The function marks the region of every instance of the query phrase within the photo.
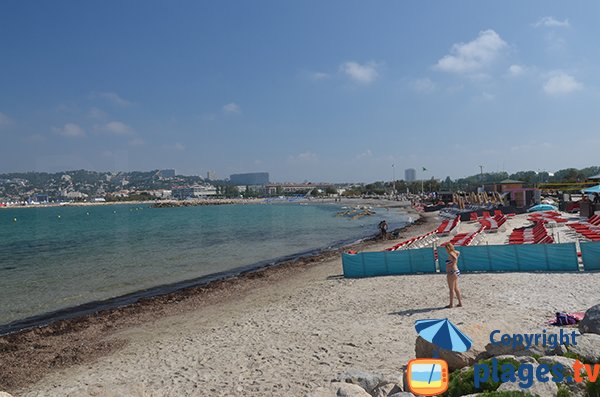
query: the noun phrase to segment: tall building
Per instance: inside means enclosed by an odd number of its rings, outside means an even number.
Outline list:
[[[410,169],[405,169],[405,181],[408,182],[412,182],[416,180],[416,170],[412,168],[408,168]]]
[[[230,180],[231,184],[236,185],[265,185],[269,184],[269,172],[260,172],[258,173],[254,173],[234,174],[230,175]]]

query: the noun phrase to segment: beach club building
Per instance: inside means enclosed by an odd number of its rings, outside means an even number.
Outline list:
[[[503,195],[506,195],[510,205],[512,205],[517,208],[525,208],[535,204],[539,204],[541,200],[541,193],[540,189],[534,188],[528,188],[524,187],[524,182],[515,180],[506,179],[496,184],[490,185],[486,187],[488,191],[492,191],[497,192]]]
[[[172,198],[180,200],[190,199],[203,197],[214,196],[218,193],[215,186],[209,185],[194,185],[196,186],[184,187],[177,187],[172,189],[171,194]]]

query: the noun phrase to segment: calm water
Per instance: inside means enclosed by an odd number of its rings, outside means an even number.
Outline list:
[[[325,247],[377,233],[377,223],[385,216],[391,229],[403,225],[405,217],[379,209],[377,215],[356,220],[334,216],[339,208],[332,205],[277,204],[273,205],[237,205],[152,209],[146,206],[130,205],[12,209],[0,209],[0,324],[85,303],[114,297],[155,286],[191,279],[237,268],[242,266]]]

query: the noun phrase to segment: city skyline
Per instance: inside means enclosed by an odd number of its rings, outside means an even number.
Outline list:
[[[593,40],[599,32],[594,16],[600,5],[589,0],[576,7],[555,2],[505,2],[501,4],[412,2],[368,4],[353,2],[283,4],[271,0],[257,4],[184,2],[179,8],[152,1],[140,6],[121,2],[85,3],[69,1],[58,3],[7,3],[0,6],[0,48],[3,54],[0,106],[1,172],[82,170],[121,171],[174,168],[187,175],[205,175],[209,171],[221,176],[266,170],[278,181],[304,181],[361,182],[392,179],[394,168],[398,179],[406,168],[428,169],[420,178],[455,179],[479,173],[479,164],[488,172],[528,170],[553,172],[564,168],[589,166],[600,140],[596,130],[600,117],[593,107],[600,95],[598,69],[600,57]]]

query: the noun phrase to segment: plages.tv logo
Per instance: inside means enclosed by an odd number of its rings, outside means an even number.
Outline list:
[[[449,377],[447,361],[435,357],[433,358],[420,358],[409,361],[407,368],[407,382],[410,389],[415,395],[430,396],[434,396],[444,393],[448,388]],[[453,324],[447,319],[427,319],[416,321],[415,326],[417,333],[424,339],[433,344],[438,348],[438,353],[440,348],[457,352],[465,352],[471,347],[472,343],[471,339],[462,332]],[[440,355],[434,352],[434,356]]]

